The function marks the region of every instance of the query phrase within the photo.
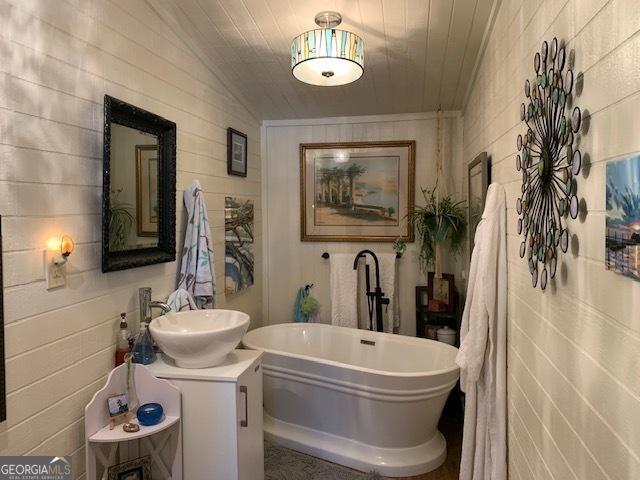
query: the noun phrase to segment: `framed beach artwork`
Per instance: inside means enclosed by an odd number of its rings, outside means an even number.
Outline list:
[[[300,144],[301,190],[301,241],[373,242],[393,242],[398,238],[411,243],[414,239],[414,233],[407,220],[407,215],[414,207],[414,195],[415,141],[390,141],[384,142],[328,143]]]
[[[607,269],[611,270],[640,282],[640,156],[634,156],[617,161],[609,162],[606,166],[606,244],[605,262]]]
[[[137,235],[143,237],[157,237],[158,233],[158,149],[156,145],[136,145],[136,213]]]
[[[254,284],[254,254],[253,250],[254,236],[253,232],[254,214],[254,208],[252,200],[241,200],[235,197],[225,197],[225,294],[237,293]]]

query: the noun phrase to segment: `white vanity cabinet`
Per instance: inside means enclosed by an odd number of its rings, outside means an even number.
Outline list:
[[[182,394],[182,436],[183,470],[185,479],[238,480],[264,480],[262,364],[262,353],[254,350],[234,350],[222,365],[203,369],[188,369],[177,367],[164,355],[148,368],[156,377],[166,379],[178,388]]]

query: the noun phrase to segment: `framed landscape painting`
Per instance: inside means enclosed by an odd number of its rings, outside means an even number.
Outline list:
[[[414,174],[415,162],[415,141],[390,141],[384,142],[326,143],[300,144],[301,181],[301,241],[380,242],[392,242],[399,238],[409,242],[414,240],[413,230],[407,221],[407,213],[413,209],[415,184]]]

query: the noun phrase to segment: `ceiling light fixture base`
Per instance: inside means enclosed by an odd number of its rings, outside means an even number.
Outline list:
[[[325,11],[318,13],[315,17],[315,22],[319,27],[324,28],[334,28],[341,24],[342,20],[340,13],[333,11]]]

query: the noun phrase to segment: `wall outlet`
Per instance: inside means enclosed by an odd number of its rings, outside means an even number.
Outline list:
[[[66,263],[61,263],[58,264],[54,263],[54,259],[60,256],[57,252],[49,250],[44,250],[44,265],[46,284],[47,290],[63,287],[66,285]]]

